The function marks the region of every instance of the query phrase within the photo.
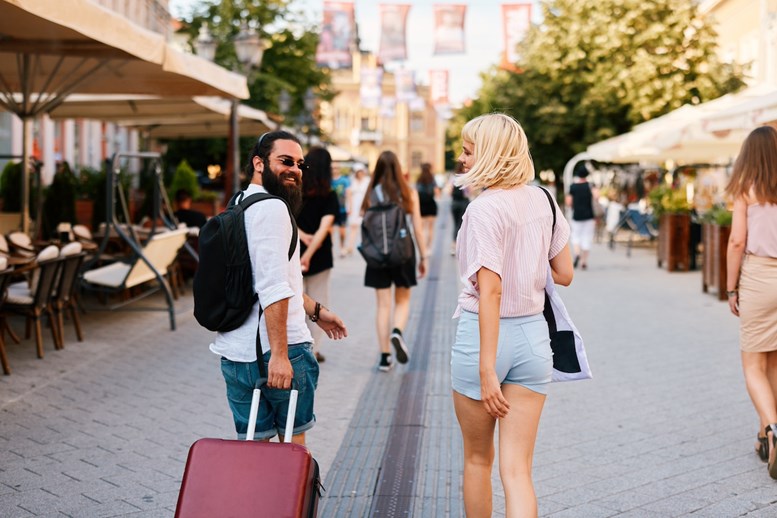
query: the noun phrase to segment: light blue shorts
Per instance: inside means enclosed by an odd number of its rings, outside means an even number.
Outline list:
[[[552,375],[552,354],[547,323],[542,314],[532,316],[501,318],[495,368],[501,384],[518,384],[538,393],[545,394]],[[481,400],[481,393],[479,369],[480,338],[478,314],[462,310],[458,325],[451,360],[451,377],[453,390],[475,400]]]

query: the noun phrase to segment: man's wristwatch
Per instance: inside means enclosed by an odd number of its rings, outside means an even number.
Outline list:
[[[738,294],[738,290],[730,290],[726,292],[726,293],[729,298]]]
[[[320,316],[320,311],[322,307],[322,305],[318,302],[316,302],[314,311],[313,315],[310,315],[309,318],[311,322],[316,322],[319,320]]]

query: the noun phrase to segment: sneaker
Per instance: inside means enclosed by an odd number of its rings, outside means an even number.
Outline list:
[[[405,342],[401,332],[402,331],[395,327],[390,336],[390,340],[394,347],[396,352],[397,361],[401,364],[407,363],[409,358],[409,353]]]
[[[378,369],[383,372],[389,372],[393,366],[393,362],[390,354],[381,354],[381,358],[379,364]]]

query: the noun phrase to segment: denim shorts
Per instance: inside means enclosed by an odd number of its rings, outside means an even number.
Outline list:
[[[308,342],[288,346],[288,354],[294,373],[295,384],[299,391],[293,430],[294,435],[304,432],[312,428],[315,422],[314,407],[314,397],[319,374],[319,367],[312,350],[312,344]],[[255,383],[259,375],[257,362],[235,362],[221,357],[221,368],[226,384],[227,399],[232,412],[238,439],[245,439],[247,432],[252,396]],[[254,440],[262,440],[272,438],[277,434],[282,435],[285,430],[290,390],[270,389],[266,385],[261,388],[261,395]],[[267,350],[263,357],[264,364],[268,365],[271,353]]]
[[[501,318],[500,323],[496,362],[496,373],[501,384],[518,384],[538,393],[545,394],[552,375],[552,354],[547,323],[542,314],[532,316]],[[480,336],[478,317],[476,313],[462,311],[458,325],[451,360],[451,377],[453,390],[475,400],[481,400],[481,391],[479,370]]]

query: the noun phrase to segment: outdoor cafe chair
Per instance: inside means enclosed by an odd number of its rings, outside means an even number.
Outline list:
[[[7,294],[7,287],[11,277],[12,268],[8,268],[8,263],[6,257],[0,256],[0,326],[4,324],[2,312],[2,308]],[[2,327],[0,327],[0,363],[2,364],[3,373],[8,376],[11,372],[11,371],[5,347],[4,337],[2,331]]]
[[[186,229],[182,228],[159,233],[152,235],[141,249],[142,255],[136,253],[130,259],[103,266],[84,272],[82,278],[84,288],[105,293],[120,293],[156,280],[157,286],[123,302],[112,306],[107,309],[117,309],[125,305],[144,298],[157,291],[162,290],[165,294],[171,325],[171,329],[175,330],[174,305],[170,285],[165,278],[180,249],[186,241]],[[145,308],[153,311],[160,308]]]
[[[43,249],[37,256],[36,260],[28,266],[23,268],[31,271],[32,277],[30,283],[16,283],[9,286],[7,296],[2,308],[3,314],[12,313],[26,316],[26,338],[29,338],[32,324],[35,328],[37,353],[38,358],[43,358],[44,354],[41,326],[41,319],[44,314],[48,317],[55,345],[58,350],[59,340],[57,334],[57,327],[54,321],[52,309],[50,302],[53,288],[62,261],[59,257],[59,249],[52,245]]]
[[[75,328],[77,338],[79,342],[84,340],[78,315],[77,300],[77,291],[80,269],[86,255],[82,250],[82,245],[78,242],[71,242],[62,247],[59,253],[62,263],[52,295],[51,303],[55,317],[55,322],[57,326],[57,333],[59,340],[59,348],[64,350],[64,322],[63,313],[68,312]]]
[[[8,235],[8,241],[15,253],[20,256],[27,257],[32,257],[36,256],[36,250],[31,238],[25,233],[16,231],[18,232],[13,232]]]

